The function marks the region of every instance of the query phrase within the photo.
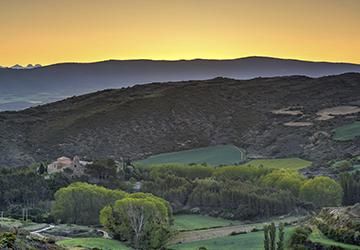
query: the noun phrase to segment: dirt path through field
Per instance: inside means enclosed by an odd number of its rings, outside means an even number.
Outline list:
[[[45,238],[45,237],[42,233],[55,227],[55,226],[50,224],[50,225],[47,226],[47,227],[37,230],[30,232],[30,234],[39,238]]]
[[[264,225],[271,222],[271,221],[267,222],[248,224],[244,224],[225,227],[208,229],[182,232],[178,234],[171,240],[170,244],[186,243],[196,241],[209,239],[227,236],[234,232],[236,233],[243,232],[249,232],[254,229],[262,229]],[[289,217],[275,220],[274,221],[277,225],[281,222],[286,223],[284,222],[291,223],[297,221],[306,217]]]

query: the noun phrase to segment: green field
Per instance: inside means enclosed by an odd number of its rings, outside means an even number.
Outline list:
[[[323,245],[330,246],[336,246],[351,250],[354,249],[360,250],[359,249],[360,247],[355,245],[346,244],[338,242],[335,241],[328,238],[324,235],[321,232],[316,226],[313,230],[312,234],[310,236],[310,240],[313,242],[319,243]]]
[[[55,227],[50,229],[46,231],[47,234],[59,236],[71,237],[96,237],[98,236],[95,228],[86,226],[70,224],[57,224],[59,225],[55,225]]]
[[[58,241],[57,244],[61,246],[70,248],[74,247],[98,248],[104,250],[128,250],[132,249],[119,242],[119,241],[101,238],[72,238],[74,239],[69,239]]]
[[[360,136],[360,121],[356,121],[356,122],[339,127],[334,130],[334,137],[332,137],[336,140],[343,141],[353,140],[356,137]]]
[[[186,231],[204,229],[217,227],[221,227],[235,225],[237,221],[228,220],[220,218],[217,218],[208,216],[198,215],[178,215],[174,216],[174,224],[173,228],[179,231]]]
[[[7,228],[5,229],[16,228],[21,228],[28,231],[34,231],[47,227],[48,224],[42,223],[36,223],[29,221],[23,221],[15,219],[9,218],[3,217],[5,218],[0,218],[0,227]]]
[[[202,246],[207,248],[209,250],[262,250],[265,248],[263,247],[264,233],[261,231],[256,232],[231,236],[221,237],[213,239],[197,241],[189,243],[179,244],[174,245],[169,247],[172,249],[179,250],[195,250]],[[287,240],[291,234],[293,227],[285,228],[285,236]]]
[[[353,173],[357,171],[360,171],[360,164],[358,165],[354,165],[352,171],[351,172]]]
[[[185,164],[196,163],[206,163],[213,166],[226,165],[231,165],[242,162],[246,159],[245,151],[233,145],[216,145],[218,146],[213,146],[182,151],[154,155],[144,160],[136,162],[141,165],[147,165],[167,163],[181,163]]]
[[[272,168],[288,168],[297,170],[300,169],[311,166],[312,162],[308,161],[298,158],[280,158],[278,159],[263,159],[251,160],[251,161],[244,164],[242,165],[247,166],[245,165],[259,166],[261,165],[265,167]]]

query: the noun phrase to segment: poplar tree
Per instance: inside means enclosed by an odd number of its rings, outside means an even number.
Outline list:
[[[284,225],[285,224],[281,223],[279,225],[279,241],[277,243],[277,250],[284,250],[284,237],[285,239],[284,235],[285,237],[284,233],[285,235],[284,229]]]
[[[268,225],[264,225],[264,250],[270,250],[269,234],[269,227]]]

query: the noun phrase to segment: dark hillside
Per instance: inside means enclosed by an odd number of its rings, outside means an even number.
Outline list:
[[[300,75],[315,77],[340,74],[350,72],[360,72],[360,65],[355,64],[343,63],[314,62],[263,57],[248,57],[230,60],[211,60],[203,59],[170,61],[136,60],[114,60],[92,63],[64,63],[31,69],[21,70],[0,68],[0,110],[16,110],[35,105],[61,99],[65,97],[87,93],[108,88],[118,88],[152,82],[160,82],[209,79],[219,76],[237,79],[250,79],[256,77],[266,77]]]
[[[247,150],[250,156],[263,157],[299,156],[318,161],[332,158],[337,155],[360,154],[360,139],[348,142],[337,142],[332,139],[332,129],[360,118],[360,112],[337,116],[329,120],[316,120],[320,116],[315,113],[325,108],[341,106],[360,106],[360,74],[345,74],[336,76],[313,78],[300,76],[265,78],[258,78],[250,80],[235,80],[223,78],[216,78],[211,80],[170,83],[155,83],[127,88],[103,91],[72,98],[19,112],[0,112],[0,165],[20,166],[35,161],[51,159],[63,155],[75,155],[93,157],[109,156],[139,159],[151,154],[224,143],[238,146]],[[300,112],[297,114],[274,114],[273,111],[287,108]]]

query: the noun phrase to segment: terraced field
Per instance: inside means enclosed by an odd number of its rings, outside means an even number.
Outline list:
[[[129,250],[132,248],[129,248],[120,242],[115,240],[106,239],[100,238],[75,238],[71,239],[68,239],[60,241],[57,242],[58,245],[69,248],[84,247],[89,248],[91,249],[96,248],[104,250]]]
[[[312,162],[298,158],[280,158],[278,159],[260,159],[252,160],[242,165],[247,165],[258,166],[262,165],[262,166],[270,168],[288,168],[297,170],[300,169],[311,166]]]
[[[174,224],[173,228],[179,231],[186,231],[204,229],[218,227],[231,226],[240,223],[240,222],[229,220],[207,216],[199,215],[178,215],[174,216]]]
[[[352,140],[359,136],[360,136],[360,121],[357,121],[350,124],[345,125],[335,129],[334,132],[334,140],[343,141],[347,141]]]
[[[264,233],[261,231],[257,232],[250,233],[244,234],[233,236],[228,236],[222,237],[206,240],[196,241],[187,243],[172,245],[170,249],[181,250],[191,250],[198,249],[201,247],[205,247],[209,250],[262,250],[265,248],[263,247]],[[293,231],[293,227],[289,227],[285,229],[285,236],[287,240]]]
[[[246,160],[246,155],[244,150],[237,147],[233,145],[216,145],[218,146],[213,146],[182,151],[154,155],[146,159],[136,162],[140,165],[147,165],[167,163],[182,163],[186,164],[195,163],[206,163],[213,166],[226,165],[230,165],[240,163]]]

